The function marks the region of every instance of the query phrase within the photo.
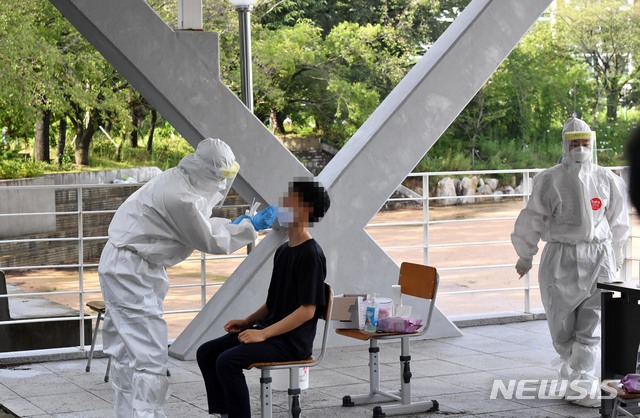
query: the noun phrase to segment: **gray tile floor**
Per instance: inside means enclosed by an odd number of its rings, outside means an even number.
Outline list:
[[[411,346],[412,362],[412,392],[415,399],[437,399],[440,405],[440,412],[408,415],[414,417],[432,417],[441,416],[466,417],[600,417],[598,410],[576,406],[561,399],[490,399],[491,388],[495,379],[555,379],[557,374],[548,364],[555,357],[545,320],[464,328],[464,336],[413,342]],[[94,359],[90,373],[85,372],[86,360],[67,360],[0,368],[0,406],[20,417],[113,417],[111,384],[102,382],[107,359]],[[341,400],[344,395],[362,393],[368,390],[368,354],[366,345],[331,349],[320,365],[310,370],[310,389],[304,390],[301,400],[304,418],[347,417],[371,417],[373,406],[341,407]],[[171,397],[166,407],[167,417],[207,417],[205,392],[196,362],[170,359]],[[399,343],[381,344],[381,377],[383,389],[392,389],[397,386]],[[246,371],[254,416],[259,416],[259,371]],[[276,391],[274,395],[274,417],[286,417],[286,392]]]

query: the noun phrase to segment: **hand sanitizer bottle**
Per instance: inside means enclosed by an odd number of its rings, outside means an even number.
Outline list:
[[[367,304],[365,324],[364,331],[368,333],[375,333],[377,329],[378,315],[377,297],[376,293],[373,293],[371,298],[368,300]]]

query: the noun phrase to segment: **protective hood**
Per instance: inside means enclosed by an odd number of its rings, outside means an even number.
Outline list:
[[[223,204],[225,198],[239,170],[239,166],[235,160],[235,156],[228,145],[220,139],[207,138],[199,143],[195,153],[186,156],[179,162],[178,166],[187,176],[195,192],[209,200],[209,205],[212,209]]]
[[[596,163],[596,138],[595,133],[590,128],[588,124],[574,115],[567,120],[563,127],[562,134],[563,144],[563,163],[569,165],[580,165],[585,167],[592,168],[592,164]],[[584,146],[576,146],[576,143],[582,144]],[[574,146],[572,149],[572,142]]]

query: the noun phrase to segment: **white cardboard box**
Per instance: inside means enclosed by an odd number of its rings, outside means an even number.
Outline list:
[[[364,328],[366,308],[366,304],[364,301],[366,298],[366,294],[342,294],[338,295],[335,295],[333,301],[333,307],[331,319],[333,320],[336,328],[359,329]]]

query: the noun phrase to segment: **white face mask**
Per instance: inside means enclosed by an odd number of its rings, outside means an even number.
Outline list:
[[[591,155],[591,149],[583,146],[578,147],[574,148],[570,151],[570,155],[572,159],[575,163],[582,163],[587,162]]]
[[[288,207],[279,206],[277,209],[277,218],[280,225],[284,227],[288,227],[292,225],[294,221],[294,213],[292,209]]]

